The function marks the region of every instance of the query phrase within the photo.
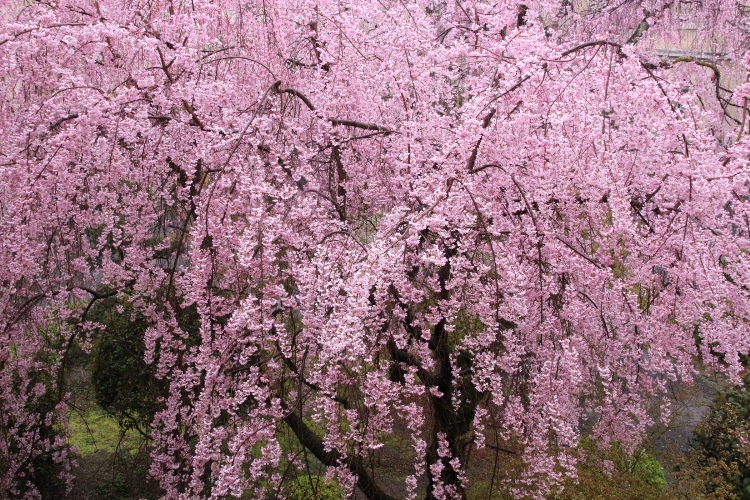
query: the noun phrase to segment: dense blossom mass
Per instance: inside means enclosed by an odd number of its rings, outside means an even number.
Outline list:
[[[748,8],[734,1],[677,2],[662,0],[611,2],[436,0],[265,0],[56,0],[48,2],[1,0],[0,25],[0,497],[40,495],[41,463],[51,463],[68,481],[76,472],[65,436],[71,356],[108,332],[93,313],[110,303],[111,313],[141,321],[146,365],[159,392],[145,420],[152,440],[151,473],[167,497],[284,497],[286,481],[313,460],[344,490],[371,498],[465,498],[473,449],[513,447],[526,464],[512,485],[516,495],[542,496],[575,472],[581,435],[634,447],[651,424],[670,415],[665,392],[670,382],[691,380],[697,362],[739,377],[741,355],[748,352],[750,151],[747,72]],[[396,436],[405,441],[409,468],[387,478],[377,466]],[[729,74],[741,75],[733,92]]]

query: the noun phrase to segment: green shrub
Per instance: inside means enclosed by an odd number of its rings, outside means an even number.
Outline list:
[[[578,468],[578,476],[575,481],[570,481],[563,492],[552,497],[558,500],[588,500],[592,499],[623,500],[636,500],[659,499],[668,497],[668,487],[663,467],[651,454],[643,450],[630,454],[626,452],[617,444],[605,449],[598,448],[596,444],[584,439],[580,447],[584,457]],[[605,467],[605,462],[611,466]]]
[[[698,465],[699,469],[697,476],[701,482],[702,493],[713,498],[720,498],[750,500],[750,374],[745,376],[743,386],[720,393],[714,401],[708,415],[695,430],[695,439],[699,449]]]
[[[321,476],[304,474],[299,476],[286,487],[286,498],[289,500],[308,500],[312,499],[321,500],[340,500],[346,497],[343,488],[336,483]]]
[[[125,428],[136,428],[145,430],[151,417],[157,408],[159,398],[163,393],[163,388],[154,377],[153,368],[147,365],[144,360],[145,349],[144,334],[149,324],[143,316],[134,312],[127,302],[109,299],[100,302],[91,310],[90,319],[103,324],[104,328],[96,338],[92,354],[93,360],[91,378],[97,404],[113,417]],[[122,313],[118,312],[118,305]]]

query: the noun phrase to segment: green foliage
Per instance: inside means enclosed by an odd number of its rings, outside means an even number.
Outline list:
[[[109,333],[106,327],[93,339],[93,349],[89,355],[75,344],[69,354],[70,364],[65,385],[74,393],[68,413],[68,442],[76,448],[78,466],[75,471],[75,479],[71,498],[83,498],[95,500],[121,500],[139,498],[160,498],[162,494],[158,487],[148,476],[150,461],[150,439],[134,425],[124,427],[112,408],[105,409],[97,405],[97,400],[102,399],[96,388],[98,380],[93,375],[102,346],[108,344],[101,339]],[[107,304],[112,314],[117,314],[115,299]],[[128,383],[124,383],[117,389],[125,392],[128,388]],[[95,312],[100,322],[104,316],[100,310]]]
[[[750,500],[750,373],[744,377],[744,386],[721,393],[715,400],[708,415],[695,430],[695,437],[700,453],[698,465],[700,469],[699,477],[702,478],[702,493],[714,498],[734,498],[744,500]]]
[[[145,350],[144,336],[150,322],[140,313],[136,312],[126,297],[113,297],[97,302],[88,315],[88,319],[103,325],[102,330],[95,336],[91,356],[91,377],[96,403],[118,422],[125,429],[136,428],[142,432],[146,432],[149,422],[159,407],[161,399],[166,393],[167,383],[156,378],[154,366],[146,364],[144,360]],[[194,305],[183,309],[178,309],[176,320],[181,329],[188,333],[188,346],[198,343],[199,316]]]
[[[94,491],[98,499],[105,500],[124,500],[128,498],[128,490],[126,482],[122,477],[116,476],[114,478],[103,480],[96,484]]]
[[[153,367],[146,364],[144,360],[145,349],[144,334],[149,324],[143,316],[135,312],[126,300],[107,299],[98,303],[91,311],[90,319],[104,325],[104,329],[94,342],[93,359],[93,367],[91,377],[97,404],[118,421],[123,428],[136,428],[144,431],[159,405],[159,400],[166,390],[164,384],[156,379]]]
[[[98,452],[113,454],[121,450],[131,455],[135,455],[142,446],[144,438],[135,431],[121,428],[117,421],[104,412],[98,409],[93,409],[83,414],[76,412],[70,412],[68,421],[70,432],[69,443],[77,448],[79,456],[85,457]]]
[[[91,336],[91,352],[86,352],[76,341],[71,344],[67,354],[66,389],[72,389],[74,411],[69,412],[69,443],[77,448],[78,468],[75,473],[74,495],[78,498],[107,499],[158,498],[163,494],[155,483],[149,479],[150,452],[149,425],[155,413],[159,410],[166,392],[167,382],[156,377],[155,367],[145,363],[145,333],[150,324],[147,318],[137,312],[124,292],[113,297],[97,300],[84,319],[100,324],[100,328]],[[188,334],[187,345],[195,345],[198,341],[199,315],[193,306],[177,310],[177,324]],[[162,303],[155,306],[164,314],[169,313]]]
[[[661,499],[669,496],[663,467],[654,457],[645,451],[638,451],[633,454],[627,453],[617,444],[605,449],[598,448],[596,444],[585,439],[580,446],[585,457],[578,467],[578,477],[575,482],[569,482],[563,492],[554,496],[555,500],[587,500],[592,499],[631,500]]]
[[[633,472],[642,479],[645,484],[651,486],[660,491],[665,489],[667,486],[667,482],[664,473],[664,469],[660,463],[651,455],[647,453],[642,453],[634,463],[633,466]]]
[[[307,500],[311,499],[322,500],[339,500],[346,497],[345,493],[342,487],[333,481],[327,479],[323,476],[303,474],[299,476],[292,482],[288,486],[286,490],[286,498],[289,500]]]

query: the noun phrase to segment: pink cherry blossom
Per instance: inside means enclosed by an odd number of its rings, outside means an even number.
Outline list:
[[[168,498],[283,494],[286,482],[313,456],[348,493],[357,488],[366,498],[465,498],[471,448],[513,444],[527,462],[522,494],[540,497],[574,473],[581,433],[633,449],[653,422],[668,418],[667,384],[690,381],[698,365],[713,367],[738,381],[741,355],[750,350],[748,279],[749,208],[748,21],[736,2],[571,2],[387,1],[156,1],[61,0],[41,3],[0,2],[0,389],[0,496],[38,496],[33,459],[49,453],[68,468],[73,455],[52,428],[65,430],[69,349],[103,333],[87,316],[95,303],[114,296],[147,318],[145,360],[169,389],[151,423],[152,473]],[[386,485],[372,461],[393,443],[388,437],[401,437],[413,458],[400,491]],[[198,314],[194,325],[179,320],[192,307]],[[306,453],[289,452],[290,440]]]

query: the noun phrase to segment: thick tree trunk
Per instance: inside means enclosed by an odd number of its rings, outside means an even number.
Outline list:
[[[441,319],[435,327],[431,336],[429,346],[433,353],[433,358],[436,362],[436,370],[431,380],[440,395],[430,395],[430,400],[433,422],[427,453],[427,468],[428,486],[426,496],[427,500],[436,498],[436,490],[441,487],[450,491],[453,498],[466,498],[466,493],[460,477],[460,468],[465,467],[467,461],[466,444],[462,438],[470,431],[477,403],[477,397],[470,380],[461,380],[458,386],[454,387],[456,376],[453,370],[469,368],[471,359],[459,353],[455,356],[456,366],[453,365],[451,358],[453,351],[446,328],[446,319]],[[440,301],[447,301],[451,295],[445,286],[450,276],[451,267],[450,260],[457,253],[455,248],[447,248],[445,252],[446,262],[438,271],[440,290],[438,297]],[[439,475],[432,474],[432,466],[440,462],[442,466]],[[441,454],[440,449],[441,439],[447,444],[447,449]],[[459,463],[458,469],[451,463],[451,459],[458,459]]]

